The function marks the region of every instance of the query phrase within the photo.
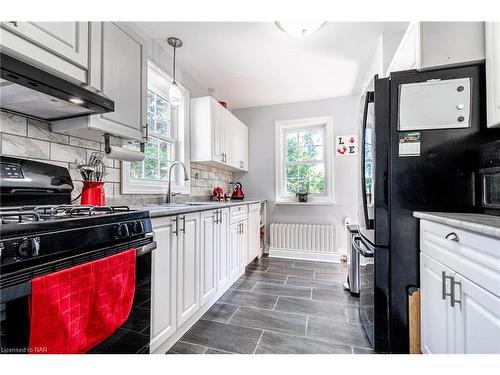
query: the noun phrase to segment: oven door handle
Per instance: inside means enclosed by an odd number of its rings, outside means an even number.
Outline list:
[[[361,255],[367,258],[375,257],[374,256],[374,249],[364,241],[363,240],[360,236],[354,236],[353,241],[353,245],[357,252]],[[366,248],[367,249],[363,249],[358,243],[362,243]]]
[[[147,254],[151,252],[157,248],[157,243],[156,241],[152,241],[152,242],[143,246],[136,248],[136,256],[138,257]]]

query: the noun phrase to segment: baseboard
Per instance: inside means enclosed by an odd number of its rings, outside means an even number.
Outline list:
[[[335,253],[313,252],[308,252],[296,250],[281,249],[269,247],[269,257],[275,257],[292,259],[307,260],[315,261],[326,262],[340,263],[340,259],[343,254]]]

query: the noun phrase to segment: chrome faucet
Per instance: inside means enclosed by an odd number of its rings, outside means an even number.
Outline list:
[[[184,181],[188,181],[189,180],[189,176],[187,170],[183,162],[178,161],[174,161],[170,166],[168,169],[168,187],[166,199],[166,203],[171,203],[172,197],[181,193],[173,193],[172,195],[171,188],[171,184],[172,178],[171,176],[173,167],[176,165],[181,165],[184,171]]]

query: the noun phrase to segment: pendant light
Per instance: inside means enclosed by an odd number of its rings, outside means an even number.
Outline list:
[[[172,106],[178,106],[182,104],[183,100],[182,92],[176,81],[176,49],[182,47],[183,44],[181,40],[175,37],[170,37],[166,40],[168,44],[173,47],[173,81],[169,88],[169,101]]]
[[[327,22],[323,21],[282,21],[280,22],[275,22],[276,26],[281,30],[291,35],[299,37],[304,37],[311,34],[319,29]]]

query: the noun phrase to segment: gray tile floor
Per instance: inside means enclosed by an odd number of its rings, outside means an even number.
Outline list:
[[[169,350],[166,354],[227,354],[231,353],[252,354],[274,353],[279,354],[295,353],[322,354],[352,354],[373,353],[362,327],[358,319],[357,300],[342,290],[342,283],[345,279],[346,268],[338,264],[264,257],[248,266],[246,272],[188,332]]]

